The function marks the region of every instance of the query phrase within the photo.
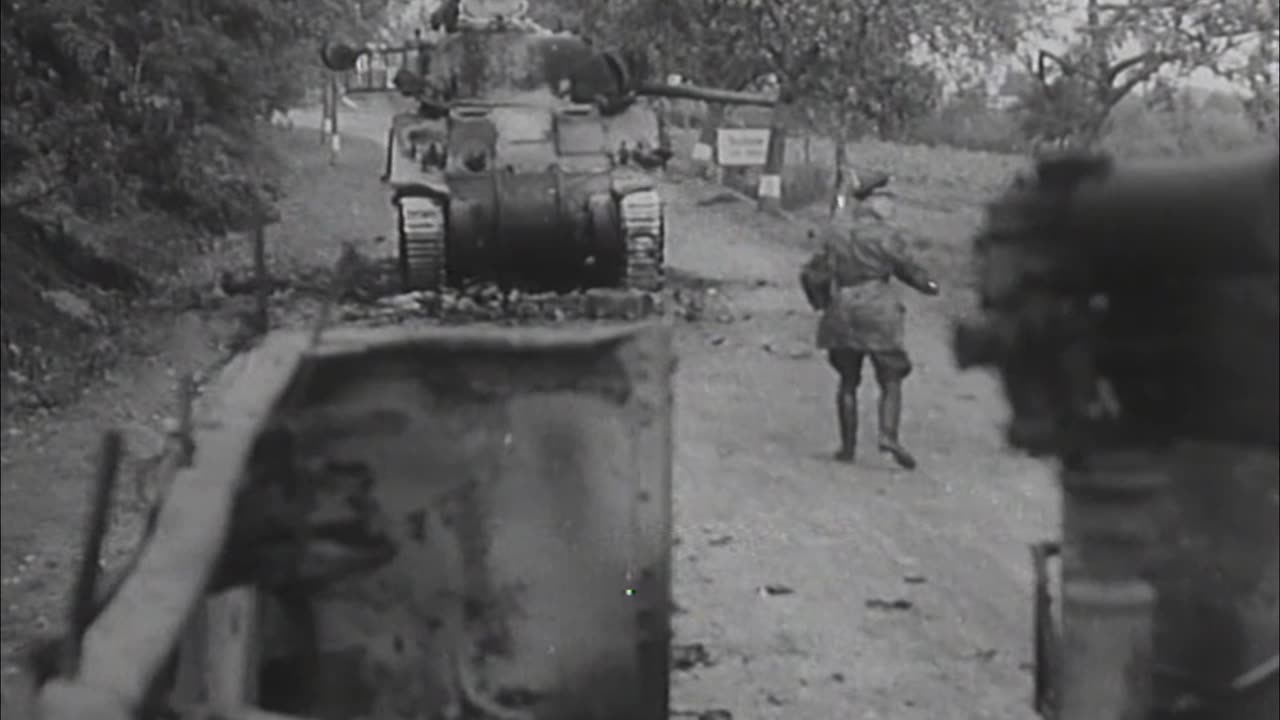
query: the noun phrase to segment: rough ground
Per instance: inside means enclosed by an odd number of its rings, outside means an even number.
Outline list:
[[[1055,494],[1046,468],[1005,452],[998,428],[1005,412],[992,379],[957,373],[947,344],[952,320],[971,303],[957,261],[975,214],[950,200],[908,207],[902,219],[920,234],[923,257],[949,284],[940,300],[909,297],[909,344],[918,366],[908,385],[904,437],[920,458],[921,470],[905,474],[868,449],[852,469],[826,460],[834,444],[832,374],[810,347],[813,322],[793,279],[804,254],[803,230],[794,223],[760,216],[738,201],[704,203],[716,190],[692,181],[671,181],[668,187],[672,266],[710,280],[732,311],[732,321],[683,324],[678,337],[676,484],[678,641],[690,666],[677,672],[673,709],[689,716],[720,707],[738,718],[938,720],[942,718],[1030,718],[1028,543],[1051,533]],[[211,366],[234,325],[234,316],[223,310],[185,316],[157,338],[155,358],[126,369],[71,408],[3,428],[3,636],[6,665],[15,646],[58,615],[85,502],[88,457],[103,426],[123,423],[137,443],[156,445],[157,418],[167,410],[174,372]],[[329,170],[316,152],[278,232],[292,253],[333,256],[343,240],[384,233],[386,207],[375,180],[381,155],[376,146],[348,140],[341,168]],[[345,131],[381,140],[383,128],[376,119],[347,112]],[[864,447],[873,448],[872,391],[864,392]]]

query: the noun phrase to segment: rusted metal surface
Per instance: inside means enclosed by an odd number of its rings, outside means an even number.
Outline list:
[[[671,439],[671,338],[668,326],[646,324],[587,328],[330,329],[325,333],[272,333],[224,373],[195,423],[193,463],[178,473],[137,562],[86,635],[80,675],[51,685],[42,698],[46,720],[72,720],[63,710],[97,702],[104,717],[155,706],[154,680],[169,684],[162,704],[186,717],[417,718],[444,712],[446,717],[655,720],[667,717],[670,635]]]
[[[1069,462],[1060,476],[1063,489],[1061,577],[1061,624],[1071,631],[1063,633],[1055,714],[1063,719],[1106,718],[1110,720],[1144,720],[1151,705],[1152,632],[1157,592],[1143,574],[1147,555],[1155,541],[1152,517],[1153,504],[1167,485],[1167,477],[1157,459],[1148,452],[1101,451],[1082,461]]]
[[[957,332],[957,354],[962,364],[996,366],[1013,409],[1010,444],[1063,461],[1062,627],[1046,630],[1044,593],[1039,594],[1038,656],[1054,665],[1037,673],[1038,710],[1061,720],[1152,718],[1260,719],[1278,714],[1274,662],[1277,647],[1278,475],[1276,452],[1280,442],[1280,239],[1275,198],[1280,192],[1280,154],[1272,148],[1206,160],[1119,165],[1104,157],[1070,156],[1044,162],[993,205],[976,246],[984,321]]]
[[[529,718],[658,718],[666,715],[670,558],[670,338],[662,328],[627,328],[579,333],[456,330],[378,343],[378,332],[336,330],[327,336],[304,386],[291,388],[284,418],[305,417],[318,410],[345,417],[382,418],[380,423],[298,441],[305,462],[361,468],[387,518],[398,552],[389,567],[333,586],[316,603],[316,673],[301,696],[279,698],[281,709],[324,717],[410,718],[432,708],[496,705]],[[281,667],[294,660],[275,657]]]
[[[1152,559],[1150,576],[1160,595],[1154,639],[1157,668],[1156,700],[1158,706],[1195,708],[1195,712],[1170,717],[1188,717],[1200,720],[1258,720],[1280,716],[1280,692],[1274,674],[1259,686],[1240,693],[1230,691],[1232,680],[1274,657],[1280,644],[1280,603],[1277,598],[1280,563],[1280,512],[1277,497],[1280,468],[1275,450],[1189,440],[1171,449],[1167,458],[1171,482],[1167,496],[1156,514],[1160,552]]]

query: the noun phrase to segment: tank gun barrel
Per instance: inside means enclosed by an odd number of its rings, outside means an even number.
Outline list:
[[[693,85],[674,85],[662,83],[642,82],[635,86],[636,95],[696,100],[734,105],[747,105],[772,107],[777,103],[777,99],[765,94],[709,88]]]

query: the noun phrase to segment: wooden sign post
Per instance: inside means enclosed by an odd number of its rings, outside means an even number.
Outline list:
[[[336,165],[341,149],[341,139],[338,124],[338,110],[342,96],[342,90],[336,75],[330,78],[330,94],[329,114],[327,122],[329,133],[330,165]]]
[[[259,334],[264,334],[270,330],[269,310],[270,294],[270,281],[266,259],[266,221],[258,223],[252,234],[252,245],[254,268],[254,291],[256,300],[254,322],[254,330]]]

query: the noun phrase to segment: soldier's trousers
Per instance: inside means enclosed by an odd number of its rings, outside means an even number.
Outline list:
[[[870,360],[876,380],[882,387],[895,382],[900,382],[910,374],[913,368],[908,355],[904,350],[886,351],[865,351],[846,348],[833,348],[828,351],[828,361],[839,375],[842,384],[854,389],[860,385],[863,367],[866,360]]]

